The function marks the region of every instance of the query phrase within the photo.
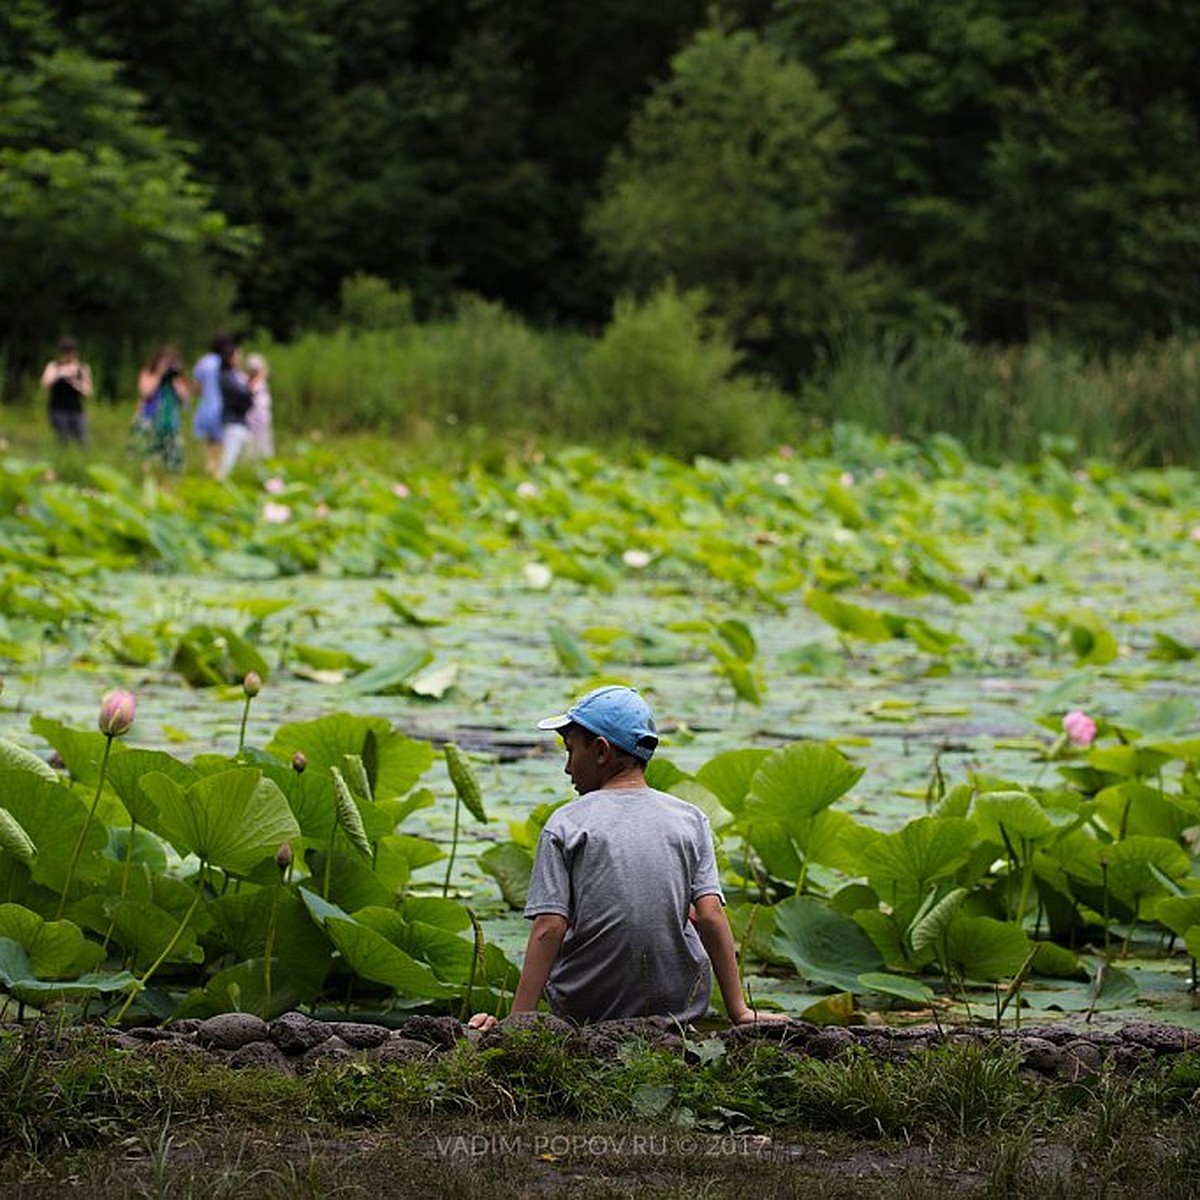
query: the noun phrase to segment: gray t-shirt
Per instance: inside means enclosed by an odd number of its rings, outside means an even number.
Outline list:
[[[554,1012],[580,1022],[664,1014],[690,1021],[706,1013],[712,989],[711,966],[694,926],[688,921],[689,905],[704,895],[722,896],[708,820],[700,809],[666,793],[647,788],[600,788],[554,811],[541,834],[525,908],[526,918],[556,913],[571,923],[545,988]]]

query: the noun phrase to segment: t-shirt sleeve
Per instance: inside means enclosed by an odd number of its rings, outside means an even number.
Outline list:
[[[723,905],[725,901],[720,884],[711,829],[707,817],[701,817],[702,822],[697,834],[698,844],[698,858],[696,871],[692,881],[690,900],[694,902],[705,895],[718,895]]]
[[[556,914],[570,920],[570,878],[561,838],[544,828],[539,840],[524,910],[525,918],[532,918],[545,914]]]

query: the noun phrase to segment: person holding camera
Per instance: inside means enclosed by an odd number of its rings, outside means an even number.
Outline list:
[[[182,407],[190,401],[190,389],[179,352],[172,345],[163,345],[139,372],[138,383],[139,402],[132,432],[133,447],[142,459],[144,470],[155,470],[176,474],[182,471],[184,464],[184,449],[182,433]]]
[[[74,337],[64,336],[58,341],[56,358],[47,364],[42,374],[41,385],[48,393],[49,421],[60,444],[66,445],[73,441],[85,446],[87,437],[84,401],[93,395],[93,383],[90,367],[80,359],[78,342]]]

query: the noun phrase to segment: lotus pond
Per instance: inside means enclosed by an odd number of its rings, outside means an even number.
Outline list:
[[[1200,550],[1200,479],[1193,471],[1126,472],[1106,463],[984,467],[945,438],[919,446],[839,429],[818,444],[750,463],[613,462],[584,449],[452,474],[364,471],[315,447],[236,487],[186,477],[164,490],[97,464],[80,484],[60,482],[44,464],[7,460],[0,471],[0,644],[5,680],[0,717],[0,974],[12,1008],[138,1019],[335,1005],[373,1017],[506,1006],[526,932],[518,908],[541,820],[570,794],[557,744],[531,727],[583,690],[609,680],[635,684],[652,700],[664,736],[651,781],[705,807],[713,824],[753,999],[821,1019],[1016,1019],[1058,1011],[1106,1021],[1151,1015],[1195,1025],[1191,958],[1200,948],[1200,883],[1193,835],[1200,826],[1200,727],[1195,700]],[[118,687],[137,695],[134,727],[109,738],[96,727],[101,696]]]

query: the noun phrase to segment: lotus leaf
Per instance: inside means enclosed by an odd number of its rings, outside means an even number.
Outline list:
[[[359,976],[390,987],[399,997],[429,999],[447,998],[456,994],[454,989],[439,981],[428,966],[419,962],[392,943],[382,934],[355,920],[339,907],[324,900],[307,889],[301,888],[300,894],[315,920],[321,924],[350,968]]]
[[[827,807],[851,789],[863,774],[863,768],[857,766],[828,744],[816,742],[795,742],[771,753],[759,766],[752,780],[744,814],[755,819],[776,820],[788,828]]]
[[[967,979],[994,980],[1013,976],[1022,968],[1030,952],[1029,940],[1023,931],[1014,924],[980,916],[967,917],[960,910],[951,921],[944,940],[945,967]]]
[[[835,911],[822,901],[810,896],[792,896],[776,905],[774,911],[776,926],[775,947],[789,958],[803,977],[842,991],[854,991],[857,987],[860,974],[879,971],[884,965],[876,947],[853,920]]]
[[[46,921],[37,914],[17,903],[0,904],[0,938],[15,941],[25,949],[33,974],[42,979],[57,979],[72,978],[98,967],[105,957],[99,945],[86,941],[82,930],[69,920]]]
[[[308,758],[306,776],[310,773],[327,773],[329,767],[341,766],[344,754],[359,754],[367,761],[366,745],[372,737],[375,742],[375,769],[368,763],[376,801],[388,800],[406,794],[433,762],[434,753],[430,743],[411,739],[393,729],[385,717],[358,717],[347,713],[337,713],[310,721],[279,726],[266,748],[267,752],[289,763],[298,750]]]
[[[154,771],[141,777],[143,788],[158,808],[163,835],[182,853],[195,854],[201,861],[236,874],[247,874],[265,858],[273,857],[282,843],[299,839],[300,830],[285,797],[276,784],[255,768],[237,768],[198,780],[186,789],[165,773]]]

